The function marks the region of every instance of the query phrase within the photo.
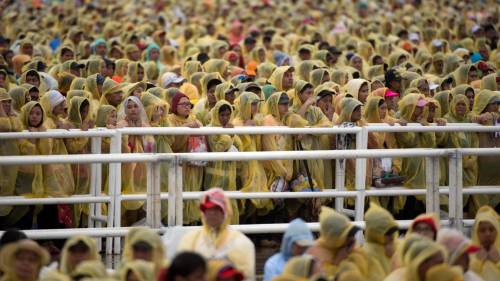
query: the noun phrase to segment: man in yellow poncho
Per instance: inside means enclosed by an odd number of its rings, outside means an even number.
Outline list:
[[[232,262],[238,270],[244,273],[246,280],[255,280],[255,249],[253,243],[244,235],[240,232],[228,227],[232,213],[231,206],[223,191],[219,188],[213,188],[205,192],[200,202],[200,207],[203,225],[200,229],[194,230],[183,237],[178,247],[177,251],[194,251],[202,255],[206,258],[225,258]]]

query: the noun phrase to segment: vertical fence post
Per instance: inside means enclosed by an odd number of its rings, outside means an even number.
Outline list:
[[[91,163],[91,171],[90,194],[92,196],[101,196],[102,184],[102,163]],[[95,203],[89,205],[88,224],[89,227],[103,227],[99,219],[101,216],[101,203]],[[101,154],[101,145],[102,137],[92,137],[91,140],[91,154]],[[97,247],[100,252],[102,248],[102,239],[97,239]]]
[[[439,216],[439,210],[440,212],[439,205],[439,157],[425,157],[426,182],[426,190],[427,188],[426,197],[426,213],[436,212]]]
[[[180,160],[178,156],[176,156],[173,161],[175,174],[175,207],[176,221],[176,225],[178,225],[182,226],[183,224],[183,171],[181,158]]]
[[[147,225],[153,228],[160,228],[161,224],[161,216],[160,179],[160,163],[157,161],[153,162],[147,162],[147,208],[146,219]]]
[[[461,231],[463,230],[463,192],[462,194],[463,186],[463,181],[462,174],[463,176],[462,165],[462,154],[459,150],[455,150],[455,152],[450,155],[449,162],[449,206],[450,222],[451,226]]]
[[[111,203],[109,209],[108,207],[108,227],[120,227],[121,223],[121,162],[111,163],[110,162],[109,167],[108,187],[111,198]],[[110,152],[112,154],[121,154],[122,136],[120,131],[116,130],[114,135],[111,139]],[[119,254],[121,250],[120,238],[115,238],[109,237],[106,242],[107,254]],[[110,215],[112,219],[109,219]]]
[[[176,197],[178,196],[176,193],[177,181],[176,172],[177,160],[177,156],[173,156],[175,157],[169,161],[168,166],[169,164],[168,177],[168,225],[169,227],[177,225],[176,224]]]
[[[355,179],[356,198],[355,205],[355,221],[362,221],[364,214],[365,189],[366,185],[366,166],[367,158],[356,158]],[[368,130],[366,127],[362,127],[360,132],[356,135],[356,149],[367,149],[368,137]]]

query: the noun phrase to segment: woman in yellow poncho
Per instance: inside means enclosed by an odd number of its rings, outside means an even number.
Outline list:
[[[203,125],[191,114],[192,105],[188,97],[181,93],[177,93],[172,99],[171,106],[171,114],[168,115],[168,122],[173,127],[183,127],[198,128]],[[202,187],[203,171],[203,167],[184,162],[182,166],[183,172],[184,191],[200,191]],[[197,202],[193,200],[184,201],[183,218],[183,224],[194,224],[198,222],[200,218],[197,209]],[[189,152],[188,144],[189,136],[185,135],[174,136],[174,138],[171,147],[174,153]]]
[[[469,84],[474,81],[475,81],[479,78],[477,73],[477,69],[474,65],[470,64],[466,64],[459,66],[453,73],[453,75],[457,85],[464,84]]]
[[[70,102],[68,117],[68,121],[72,127],[85,131],[94,126],[94,122],[90,118],[90,103],[88,98],[76,96],[71,99]],[[90,164],[71,164],[76,189],[74,194],[89,194],[90,182]],[[69,154],[86,154],[90,153],[90,145],[89,138],[74,138],[70,139],[66,139],[65,143]],[[87,205],[75,205],[74,207],[75,221],[76,225],[79,225],[82,212],[86,214],[88,213],[88,209]],[[83,223],[86,220],[82,220]]]
[[[229,74],[228,70],[229,62],[225,60],[221,59],[211,59],[209,60],[203,64],[203,69],[204,69],[206,73],[210,73],[217,72],[220,76],[221,78],[226,79]]]
[[[477,119],[480,124],[487,125],[494,125],[498,123],[499,115],[498,110],[500,102],[500,96],[495,92],[488,90],[481,90],[475,97],[474,105],[472,110],[471,117]],[[478,180],[477,185],[481,186],[494,185],[500,185],[500,175],[495,167],[497,167],[500,157],[496,156],[478,156]],[[500,147],[500,138],[494,133],[478,133],[479,147],[482,148]],[[500,203],[500,195],[491,195],[489,198],[489,205],[495,207]]]
[[[346,90],[346,94],[349,94],[354,98],[358,100],[363,104],[365,104],[368,96],[370,92],[369,85],[368,81],[367,81],[363,79],[351,79],[345,86]]]
[[[19,114],[22,106],[23,106],[28,102],[30,101],[30,97],[29,94],[28,89],[27,89],[23,87],[12,87],[8,92],[8,93],[12,100],[12,108],[16,114]]]
[[[236,191],[237,189],[236,179],[237,175],[237,164],[233,161],[214,161],[209,163],[205,170],[205,188],[219,187],[226,191]],[[233,127],[232,123],[233,109],[230,103],[224,100],[219,100],[211,111],[211,119],[209,127],[218,127],[229,128]],[[235,149],[241,145],[241,144],[238,136],[222,135],[212,135],[208,137],[208,144],[211,152],[217,152],[238,151]],[[231,200],[231,205],[233,212],[231,220],[231,224],[239,224],[239,214],[238,205],[236,200]]]
[[[117,108],[119,107],[123,99],[123,85],[118,83],[112,79],[106,78],[103,84],[102,91],[102,95],[99,101],[99,106],[106,105],[111,105]]]
[[[0,270],[4,272],[4,274],[1,279],[3,281],[34,281],[38,280],[41,269],[50,262],[50,257],[48,252],[34,241],[26,239],[6,245],[0,252]]]
[[[166,250],[164,247],[160,237],[154,230],[146,227],[136,227],[131,229],[125,238],[122,260],[121,261],[120,267],[117,271],[118,274],[129,262],[141,260],[153,263],[153,272],[155,277],[160,272],[162,268],[166,266],[168,262],[165,258],[166,254]]]
[[[203,125],[206,125],[210,123],[210,110],[214,107],[217,100],[215,95],[216,87],[223,82],[219,73],[216,72],[205,75],[202,80],[202,94],[200,100],[194,105],[193,112],[198,120],[202,122]]]
[[[495,210],[488,206],[483,206],[478,210],[472,231],[472,242],[481,247],[480,251],[476,254],[472,256],[470,267],[470,269],[478,274],[486,281],[492,281],[497,280],[500,275],[500,232],[499,217]]]
[[[130,62],[128,65],[127,76],[125,77],[125,81],[131,83],[133,83],[145,81],[145,70],[143,65],[139,62]]]
[[[471,123],[471,119],[469,115],[470,112],[468,98],[464,95],[457,95],[453,97],[450,106],[450,111],[444,117],[449,123]],[[477,184],[478,170],[477,156],[473,155],[464,155],[462,161],[463,187],[475,186]],[[479,145],[477,134],[464,132],[454,132],[448,134],[448,147],[457,148],[477,148]],[[488,199],[483,195],[476,195],[472,196],[464,195],[464,206],[468,206],[468,210],[473,213],[481,206],[488,204]]]
[[[67,275],[71,275],[80,263],[84,261],[99,261],[101,257],[100,258],[95,239],[87,236],[77,235],[68,240],[65,244],[61,254],[61,261],[59,267],[60,272]]]
[[[426,124],[424,116],[424,108],[427,104],[423,95],[419,94],[408,94],[399,101],[400,116],[403,121],[408,122],[418,122]],[[403,186],[410,188],[419,189],[425,188],[425,159],[413,157],[415,158],[403,158],[402,163],[401,174],[407,178]],[[425,132],[419,133],[414,133],[408,132],[406,133],[396,133],[395,136],[398,147],[403,148],[424,148],[435,147],[436,141],[436,137],[434,133]],[[423,198],[417,197],[417,202],[420,203],[420,210],[412,206],[411,209],[413,209],[412,218],[422,211],[424,207],[422,202]],[[404,205],[408,200],[408,198],[403,198],[404,203],[402,202]],[[409,206],[407,211],[411,211]]]
[[[365,232],[366,241],[362,248],[370,258],[368,262],[371,280],[384,280],[385,277],[391,273],[391,259],[394,254],[395,250],[396,239],[398,231],[398,225],[391,214],[386,210],[376,205],[372,204],[365,214],[366,227]]]
[[[269,191],[269,186],[264,168],[261,163],[255,160],[251,160],[240,163],[240,170],[241,186],[240,191],[245,192],[264,192]],[[262,122],[262,116],[258,112],[258,105],[260,101],[259,97],[256,94],[248,92],[243,92],[239,97],[239,109],[236,116],[233,121],[233,126],[259,126]],[[253,152],[262,150],[262,143],[260,135],[240,135],[241,145],[238,151]],[[252,209],[244,211],[246,216],[253,215],[256,208],[259,215],[265,215],[273,208],[271,200],[259,200],[253,199],[249,201],[253,204]]]
[[[131,280],[140,281],[146,281],[155,280],[155,276],[154,265],[153,263],[141,260],[137,260],[128,262],[120,269],[119,276],[119,281],[127,281]]]
[[[169,107],[165,101],[147,92],[142,95],[141,100],[145,108],[148,117],[148,121],[152,127],[170,127],[167,118]],[[171,144],[174,139],[170,136],[164,135],[157,135],[155,138],[156,148],[155,153],[172,153]],[[161,192],[168,192],[168,175],[169,165],[167,162],[160,164],[160,184]],[[168,205],[166,200],[162,200],[162,217],[164,220],[167,216]]]
[[[199,207],[201,211],[203,226],[186,234],[181,240],[177,250],[178,252],[187,251],[193,251],[198,253],[207,259],[228,259],[237,269],[243,273],[247,280],[255,280],[255,248],[250,239],[240,232],[228,226],[232,216],[231,205],[224,193],[220,188],[212,188],[206,191],[201,199]]]
[[[118,112],[118,121],[117,128],[130,127],[149,127],[147,116],[141,101],[136,96],[131,96],[124,100]],[[128,163],[122,165],[122,191],[124,194],[137,193],[146,193],[146,186],[147,182],[146,177],[147,173],[146,167],[146,163]],[[123,136],[122,142],[127,144],[123,153],[149,153],[154,151],[155,144],[153,136]],[[140,209],[144,203],[143,201],[131,201],[122,203],[128,212],[124,216],[126,224],[130,224],[138,220],[141,213]]]
[[[294,82],[293,71],[294,73],[294,67],[288,66],[283,66],[276,68],[272,74],[269,79],[269,82],[275,87],[277,91],[287,91],[293,88]]]

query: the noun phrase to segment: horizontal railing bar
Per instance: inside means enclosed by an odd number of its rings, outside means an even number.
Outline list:
[[[446,126],[403,126],[397,125],[391,126],[377,125],[372,126],[365,126],[369,132],[402,132],[400,133],[409,132],[496,132],[500,131],[500,126],[475,126],[471,125],[463,126],[456,125]]]
[[[484,156],[496,156],[500,155],[500,147],[495,147],[497,148],[463,148],[458,150],[462,153],[462,155]]]
[[[27,131],[17,132],[0,133],[0,139],[21,139],[44,138],[69,138],[92,137],[110,137],[114,136],[116,132],[115,130],[101,129],[91,129],[86,131],[76,130],[78,129],[72,130],[53,129],[43,132],[35,132],[37,133]]]
[[[4,196],[0,197],[0,205],[43,205],[66,204],[91,203],[111,203],[111,196],[82,196],[74,195],[70,197],[52,198],[31,198],[20,196]]]
[[[0,157],[0,165],[19,165],[42,164],[58,164],[58,163],[75,164],[110,163],[119,163],[142,162],[156,162],[158,159],[158,154],[140,153],[125,153],[121,154],[79,154],[57,155],[40,155],[34,156],[30,155],[16,156],[4,156]],[[173,159],[173,154],[165,154],[161,156],[163,160]]]
[[[117,130],[126,135],[142,135],[146,134],[153,135],[218,135],[222,134],[241,135],[246,134],[251,135],[274,134],[354,134],[361,131],[361,127],[345,128],[333,127],[311,128],[291,128],[284,126],[257,126],[253,127],[236,127],[232,128],[212,127],[191,128],[185,127],[153,127],[131,128],[122,128]]]

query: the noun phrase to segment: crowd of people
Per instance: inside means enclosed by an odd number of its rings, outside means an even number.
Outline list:
[[[449,123],[472,123],[497,127],[500,123],[500,98],[499,5],[494,1],[447,1],[391,0],[383,1],[233,0],[171,1],[2,1],[0,11],[4,24],[0,25],[0,132],[41,132],[53,129],[76,129],[140,127],[215,127],[286,126],[296,128],[367,126],[371,122],[405,127],[408,123],[443,126]],[[299,217],[309,222],[332,219],[340,229],[323,230],[315,245],[299,221],[292,223],[301,238],[297,243],[288,241],[280,256],[270,261],[272,271],[284,266],[292,272],[300,268],[309,274],[317,269],[341,280],[355,280],[356,274],[339,266],[355,245],[351,238],[356,231],[343,216],[330,211],[336,205],[333,199],[297,200],[232,200],[223,207],[224,225],[263,222],[287,222]],[[217,186],[225,191],[260,192],[320,191],[335,187],[335,160],[297,160],[182,162],[184,191],[203,191]],[[351,135],[240,135],[222,134],[210,136],[167,135],[149,136],[123,135],[122,153],[236,152],[355,149],[355,137]],[[91,168],[89,164],[0,165],[0,196],[61,197],[89,193]],[[500,147],[500,133],[451,132],[369,133],[368,149]],[[37,206],[0,206],[0,228],[36,229],[86,227],[89,210],[86,204]],[[425,158],[374,158],[367,161],[366,188],[401,186],[414,189],[426,188]],[[90,138],[34,138],[30,139],[0,139],[0,155],[61,155],[90,153]],[[499,156],[467,155],[462,158],[463,187],[500,186]],[[372,212],[391,215],[398,219],[412,219],[425,212],[425,199],[421,196],[370,197],[366,203]],[[122,163],[121,192],[125,194],[147,193],[146,163]],[[500,195],[464,195],[464,217],[473,218],[500,210]],[[179,246],[186,250],[225,256],[226,252],[213,247],[225,242],[204,227],[200,233],[194,233]],[[407,244],[407,254],[394,254],[400,274],[419,274],[415,263],[420,252],[445,253],[435,241],[420,242],[413,252]],[[184,201],[183,225],[209,225],[216,220],[208,207],[197,201]],[[121,220],[127,226],[138,224],[145,216],[144,201],[125,201]],[[203,260],[186,253],[173,260],[170,267],[186,273],[185,260],[198,260],[199,274],[211,269]],[[254,264],[240,254],[230,257],[243,276],[252,280]],[[252,245],[240,233],[228,231],[222,236],[243,248],[250,256]],[[350,159],[341,162],[346,168],[345,187],[353,191],[355,184],[355,161]],[[381,256],[378,245],[390,245],[392,232],[362,246],[367,251]],[[448,186],[448,161],[444,157],[439,164],[441,186]],[[147,272],[148,264],[126,262],[122,265],[138,275]],[[168,192],[168,164],[160,166],[161,192]],[[46,257],[32,242],[24,242],[15,249],[34,249],[43,265]],[[108,193],[108,165],[103,165],[101,191]],[[363,274],[372,271],[371,263],[350,262]],[[481,251],[477,256],[498,262],[498,252]],[[380,257],[384,274],[388,275],[392,266],[387,257]],[[78,248],[92,249],[92,241],[75,241]],[[110,139],[103,138],[102,153],[110,152]],[[309,247],[307,257],[287,259]],[[444,232],[444,239],[459,239],[456,233]],[[132,261],[135,252],[130,248],[124,258]],[[167,205],[163,200],[161,215],[167,218]],[[353,208],[354,200],[346,197],[344,205]],[[155,259],[155,274],[164,265]],[[441,210],[447,212],[447,199],[442,199]],[[399,247],[387,246],[384,251],[388,253]],[[136,247],[143,250],[151,246],[144,243]],[[350,247],[341,247],[348,240]]]
[[[362,230],[353,224],[348,217],[328,207],[322,207],[319,220],[320,230],[316,238],[302,218],[292,220],[283,236],[280,250],[268,259],[264,266],[262,279],[257,279],[255,247],[249,238],[229,225],[233,214],[232,204],[220,188],[212,188],[204,193],[198,206],[203,225],[187,233],[171,248],[167,248],[158,234],[154,230],[144,227],[132,228],[125,237],[123,256],[115,270],[106,269],[98,252],[95,238],[84,236],[75,236],[66,241],[60,257],[51,258],[47,250],[18,231],[8,231],[2,236],[0,246],[0,275],[2,281],[69,280],[133,280],[150,281],[154,280],[183,281],[236,281],[249,280],[282,281],[324,280],[375,281],[496,281],[500,276],[500,218],[493,208],[485,205],[478,210],[472,230],[472,241],[456,229],[442,228],[436,214],[422,214],[413,220],[405,234],[401,235],[397,222],[387,210],[375,204],[371,205],[365,215],[364,243],[358,244],[355,236]],[[176,253],[170,262],[167,258],[167,251]]]

